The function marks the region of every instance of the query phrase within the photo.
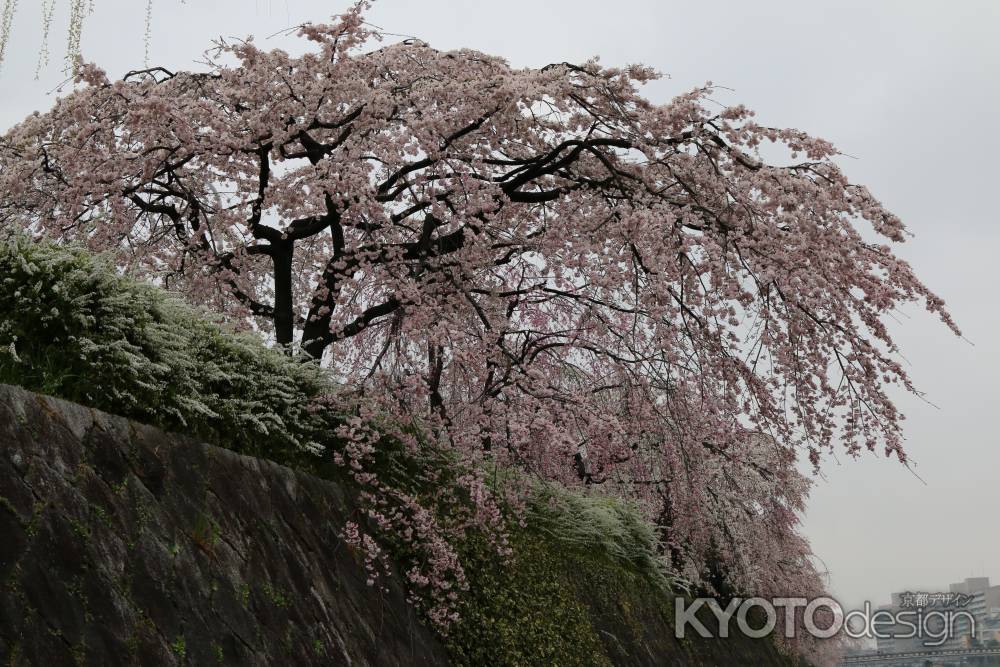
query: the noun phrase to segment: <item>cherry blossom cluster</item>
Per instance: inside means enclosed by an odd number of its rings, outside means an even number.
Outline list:
[[[958,333],[943,304],[889,247],[907,235],[903,223],[838,168],[834,146],[800,131],[766,127],[743,106],[709,107],[710,85],[655,105],[639,89],[657,75],[646,67],[607,68],[594,61],[516,70],[499,58],[470,50],[441,52],[416,39],[380,46],[359,5],[331,23],[301,28],[312,49],[301,55],[259,49],[252,41],[220,42],[207,55],[208,71],[193,73],[144,68],[112,82],[95,66],[79,67],[80,86],[47,113],[30,116],[0,139],[0,221],[115,253],[123,270],[148,277],[316,359],[382,414],[415,425],[472,471],[511,470],[634,499],[658,527],[672,568],[694,582],[711,585],[718,569],[726,586],[762,594],[808,594],[821,586],[795,524],[809,488],[795,464],[804,455],[816,466],[840,443],[852,455],[876,450],[903,460],[902,416],[888,393],[893,384],[915,393],[884,318],[907,303],[920,302]],[[434,520],[400,497],[393,510],[373,516],[387,530],[412,532],[433,545]],[[467,480],[482,522],[495,522],[495,506],[482,480]],[[429,560],[437,573],[460,573],[453,555],[435,545]],[[373,441],[362,437],[346,461],[364,476]],[[759,150],[765,144],[781,150],[782,161],[766,161]],[[427,572],[413,573],[410,580],[420,589]]]

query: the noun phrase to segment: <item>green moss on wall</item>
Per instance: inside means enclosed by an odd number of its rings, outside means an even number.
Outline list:
[[[514,534],[512,541],[513,555],[506,563],[488,546],[478,543],[466,548],[470,589],[461,611],[462,621],[448,634],[447,645],[457,663],[465,665],[610,665],[589,615],[587,606],[578,598],[579,572],[573,566],[581,560],[576,554],[560,553],[537,532],[528,530]]]

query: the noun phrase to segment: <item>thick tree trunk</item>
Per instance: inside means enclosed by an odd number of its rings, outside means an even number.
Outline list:
[[[292,291],[292,264],[294,243],[287,242],[275,245],[272,255],[274,271],[274,314],[273,319],[277,344],[287,346],[292,343],[294,335],[294,321]]]
[[[302,349],[310,356],[318,360],[322,358],[323,353],[328,345],[330,336],[329,332],[330,320],[329,314],[326,316],[315,316],[306,322],[303,332],[303,340]]]
[[[429,390],[429,402],[431,412],[439,414],[442,419],[446,419],[446,413],[443,399],[440,392],[441,376],[442,376],[444,361],[444,348],[440,345],[435,345],[428,343],[428,356],[429,374],[427,379]]]

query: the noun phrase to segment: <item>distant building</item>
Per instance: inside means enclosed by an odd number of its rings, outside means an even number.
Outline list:
[[[991,587],[989,577],[974,577],[950,585],[949,592],[970,596],[969,604],[953,609],[957,611],[966,610],[973,617],[974,625],[966,615],[956,616],[952,637],[946,646],[957,647],[975,645],[997,637],[990,636],[991,629],[1000,622],[1000,585]]]
[[[912,630],[905,625],[881,626],[880,632],[894,636],[876,638],[876,649],[882,653],[892,653],[924,650],[930,648],[958,648],[995,642],[1000,644],[1000,585],[992,586],[988,577],[973,577],[950,585],[948,593],[964,595],[964,604],[945,606],[931,602],[914,603],[914,592],[892,593],[890,604],[878,607],[877,611],[886,611],[893,615],[903,611],[915,611],[919,608],[925,614],[932,611],[951,612],[953,621],[948,640],[939,646],[927,646],[928,642],[936,643],[933,638],[941,632],[941,624],[934,618],[925,620],[927,632],[924,636],[904,637]],[[917,620],[911,617],[912,623]]]
[[[1000,608],[995,613],[988,616],[986,620],[979,629],[979,636],[983,645],[988,647],[995,646],[1000,646]]]
[[[885,636],[887,637],[876,636],[876,648],[879,653],[892,653],[896,652],[896,641],[894,636]],[[895,635],[895,629],[880,623],[878,629],[879,634]],[[890,614],[894,614],[899,609],[894,609],[892,605],[882,605],[877,608],[875,613],[886,611]]]

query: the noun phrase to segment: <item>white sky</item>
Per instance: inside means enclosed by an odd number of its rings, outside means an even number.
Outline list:
[[[1000,131],[1000,3],[994,0],[941,2],[915,0],[820,3],[719,1],[704,3],[645,0],[418,0],[379,0],[368,19],[388,31],[417,36],[439,49],[468,47],[507,57],[515,67],[600,56],[606,65],[645,62],[672,77],[647,86],[646,95],[659,102],[708,80],[732,89],[716,96],[723,103],[743,103],[757,111],[760,123],[798,128],[833,141],[842,151],[857,158],[842,161],[851,180],[865,184],[908,224],[915,237],[898,251],[944,299],[973,345],[958,339],[916,307],[904,313],[895,329],[915,380],[937,408],[910,397],[899,397],[908,418],[908,449],[926,485],[901,466],[875,456],[830,463],[815,489],[803,526],[816,552],[829,569],[831,589],[845,605],[887,601],[891,590],[937,590],[972,574],[1000,577],[1000,452],[995,419],[1000,408],[1000,356],[993,338],[1000,327],[995,268],[1000,242],[996,189],[1000,188]],[[342,0],[215,0],[211,2],[154,1],[151,62],[173,69],[197,68],[194,61],[214,36],[256,34],[261,45],[297,49],[298,41],[264,37],[306,20],[321,21],[348,5]],[[34,110],[47,110],[60,80],[69,0],[59,0],[52,32],[52,65],[34,79],[41,27],[39,0],[21,1],[0,80],[0,130]],[[97,10],[84,27],[83,54],[115,75],[143,65],[144,0],[96,0]]]

